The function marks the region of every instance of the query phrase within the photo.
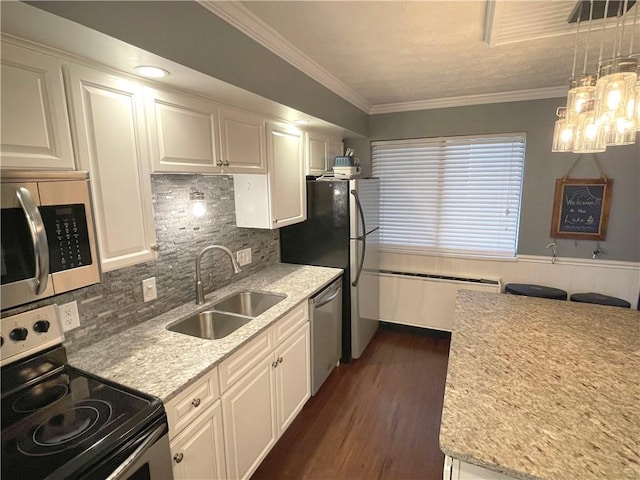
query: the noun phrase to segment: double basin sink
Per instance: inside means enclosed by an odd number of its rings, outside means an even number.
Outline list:
[[[242,291],[231,295],[214,304],[211,309],[197,313],[177,321],[167,326],[168,330],[197,337],[203,339],[216,340],[227,336],[284,299],[286,295],[251,291]]]

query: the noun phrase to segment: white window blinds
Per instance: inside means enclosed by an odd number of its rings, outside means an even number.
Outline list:
[[[381,248],[386,250],[422,253],[445,253],[484,256],[514,257],[516,253],[525,150],[525,134],[507,134],[487,136],[435,138],[372,142],[372,175],[380,178],[380,214]]]

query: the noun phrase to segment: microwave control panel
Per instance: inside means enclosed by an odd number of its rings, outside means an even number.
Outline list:
[[[49,257],[50,269],[52,273],[69,269],[90,265],[92,262],[85,206],[81,204],[69,205],[43,206],[40,209],[45,227],[49,248]]]

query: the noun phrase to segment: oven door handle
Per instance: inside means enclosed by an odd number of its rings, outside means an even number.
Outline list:
[[[132,454],[109,475],[106,480],[118,480],[123,478],[135,464],[155,442],[165,434],[166,427],[164,424],[157,427],[136,449]]]
[[[16,196],[24,212],[29,228],[33,244],[33,249],[35,261],[35,266],[34,291],[37,296],[45,291],[47,284],[49,272],[49,260],[48,243],[44,224],[39,210],[28,189],[21,187],[16,192]]]

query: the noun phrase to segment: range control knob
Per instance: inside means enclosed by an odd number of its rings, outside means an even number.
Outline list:
[[[34,331],[38,332],[39,333],[47,333],[50,327],[50,322],[47,320],[40,320],[36,322],[35,322],[33,326]]]
[[[27,338],[28,332],[29,331],[25,328],[21,327],[13,329],[10,333],[9,336],[13,341],[23,341]]]

